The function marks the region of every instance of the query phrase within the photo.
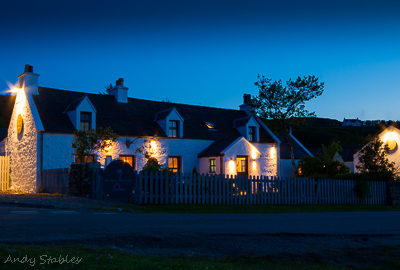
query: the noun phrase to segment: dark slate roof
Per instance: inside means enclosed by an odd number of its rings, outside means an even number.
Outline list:
[[[67,111],[67,112],[75,110],[81,103],[86,96],[86,95],[74,101],[68,105],[65,111]]]
[[[45,132],[62,133],[73,133],[75,129],[68,116],[65,112],[69,104],[87,95],[89,99],[97,110],[96,119],[96,127],[106,127],[110,126],[115,132],[121,136],[149,136],[168,137],[154,119],[158,112],[170,109],[175,108],[184,120],[183,131],[183,138],[189,139],[216,140],[233,140],[242,136],[233,126],[233,121],[247,116],[245,112],[238,110],[208,107],[175,103],[154,101],[132,98],[128,98],[128,103],[120,103],[111,95],[93,94],[48,88],[38,87],[39,95],[34,95],[33,97],[45,130]],[[262,128],[260,130],[260,142],[269,143],[274,143],[274,140],[267,131]],[[212,122],[215,127],[215,130],[209,130],[204,122]]]
[[[349,162],[353,161],[353,157],[354,153],[356,153],[359,148],[360,150],[361,145],[359,144],[355,144],[357,145],[348,145],[342,146],[343,150],[339,152],[344,162]]]
[[[285,136],[282,134],[281,134],[277,136],[280,141],[281,141],[280,148],[280,158],[283,159],[291,159],[289,150],[287,145],[285,142]],[[304,156],[305,157],[310,155],[296,142],[296,141],[292,139],[292,145],[294,157],[295,159],[299,159]]]
[[[199,153],[198,156],[199,158],[204,157],[219,156],[223,155],[220,153],[235,141],[236,140],[218,140],[220,141],[216,141]]]
[[[239,127],[244,126],[248,123],[251,118],[251,116],[248,116],[246,117],[234,120],[235,124],[235,127]]]
[[[0,128],[8,128],[9,124],[11,118],[14,105],[16,96],[10,95],[0,95],[0,118],[2,118],[4,122],[2,123],[0,123]]]
[[[157,113],[155,119],[157,121],[163,119],[165,119],[174,109],[175,108],[171,108],[166,110],[158,112]]]

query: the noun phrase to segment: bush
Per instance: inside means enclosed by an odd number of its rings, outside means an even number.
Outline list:
[[[168,172],[168,169],[163,167],[158,161],[155,157],[149,157],[145,165],[142,170],[144,173],[145,171],[152,172]]]

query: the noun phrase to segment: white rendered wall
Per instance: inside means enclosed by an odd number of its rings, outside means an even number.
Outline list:
[[[73,134],[59,134],[43,133],[43,170],[65,168],[69,168],[71,163],[74,162],[75,158],[72,154],[73,152],[71,145],[73,138]]]
[[[156,138],[156,147],[152,151],[161,164],[168,168],[168,156],[179,156],[182,160],[182,168],[183,172],[191,173],[194,167],[199,171],[199,164],[197,154],[210,145],[213,141],[197,140],[175,139],[164,139]],[[138,139],[127,148],[126,143],[126,138],[119,138],[118,142],[110,149],[106,152],[102,151],[97,152],[97,161],[101,163],[104,167],[106,155],[111,155],[113,160],[118,159],[120,155],[136,155],[137,159],[137,169],[140,171],[146,163],[146,159],[142,153],[136,153],[136,149],[142,146],[148,147],[152,138],[142,138]],[[128,136],[127,140],[133,141],[137,138]]]
[[[210,174],[209,169],[209,160],[211,159],[215,159],[216,163],[216,170],[215,174],[221,174],[221,158],[220,156],[216,156],[214,157],[208,157],[200,158],[199,161],[199,166],[197,169],[198,173],[203,174]]]
[[[18,93],[16,99],[8,131],[7,152],[10,157],[10,167],[11,171],[10,176],[10,188],[17,189],[27,192],[36,192],[37,188],[37,149],[38,141],[37,131],[32,113],[24,91],[21,89]],[[21,114],[23,121],[23,127],[22,132],[18,135],[17,128],[17,119],[19,114]]]
[[[396,166],[400,168],[400,130],[392,126],[389,126],[389,127],[379,134],[379,139],[385,144],[388,139],[392,139],[395,140],[397,144],[397,148],[396,148],[388,154],[387,153],[387,158],[388,158],[390,162],[395,162]],[[359,173],[360,172],[356,167],[359,162],[359,159],[360,153],[358,152],[354,154],[354,169],[355,173]]]
[[[261,155],[253,149],[249,143],[243,140],[241,140],[233,146],[226,151],[224,160],[225,164],[225,174],[233,175],[237,175],[237,168],[236,166],[237,162],[236,158],[238,155],[242,155],[248,156],[249,163],[248,166],[249,171],[249,175],[254,176],[277,176],[277,151],[275,145],[271,144],[267,144],[253,143],[254,147],[261,153]]]
[[[158,138],[156,141],[156,149],[154,149],[154,154],[162,165],[168,168],[168,156],[179,156],[182,160],[182,168],[183,172],[191,173],[195,166],[199,173],[209,173],[209,158],[203,158],[199,159],[197,155],[214,141],[177,139],[162,139]],[[256,175],[277,176],[277,162],[276,147],[271,144],[253,144],[261,152],[262,157],[257,153],[255,164],[252,161],[252,150],[251,145],[243,141],[228,151],[225,158],[225,174],[236,174],[236,155],[249,155],[249,169],[250,175]],[[58,134],[44,134],[43,142],[44,146],[43,169],[68,168],[74,160],[73,151],[70,146],[74,135]],[[112,156],[112,160],[119,159],[119,155],[136,155],[137,159],[137,169],[140,171],[146,163],[146,159],[142,153],[137,153],[136,149],[144,145],[148,148],[151,138],[142,138],[135,140],[135,137],[120,137],[117,142],[111,148],[106,151],[99,151],[95,152],[97,161],[100,162],[103,168],[105,164],[106,156]],[[229,171],[228,163],[231,157],[235,162],[234,171]],[[215,157],[217,166],[216,173],[220,174],[220,157]],[[126,139],[133,142],[128,149],[125,143]]]

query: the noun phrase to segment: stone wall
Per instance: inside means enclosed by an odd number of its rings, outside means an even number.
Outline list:
[[[392,205],[400,205],[400,181],[391,181],[386,183],[387,187],[387,204]]]
[[[38,140],[37,131],[33,115],[24,91],[20,90],[17,95],[10,123],[8,131],[8,138],[6,147],[7,153],[10,157],[10,167],[11,171],[10,176],[10,188],[17,189],[27,192],[36,192],[37,188],[37,148]],[[18,115],[21,115],[23,120],[23,125],[21,133],[17,133],[17,123]]]

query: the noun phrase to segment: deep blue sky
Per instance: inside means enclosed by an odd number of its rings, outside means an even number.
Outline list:
[[[84,1],[80,0],[52,1],[2,1],[0,12],[0,92],[8,89],[7,83],[16,83],[26,64],[33,65],[35,72],[40,74],[38,85],[55,88],[96,93],[104,90],[104,86],[122,77],[129,88],[129,96],[154,100],[168,99],[173,102],[238,109],[244,93],[257,94],[258,90],[254,85],[258,74],[277,80],[294,79],[298,76],[315,75],[325,82],[325,91],[323,95],[306,104],[306,108],[316,112],[317,116],[341,120],[345,118],[400,120],[400,107],[396,105],[400,98],[400,1],[337,0],[303,1],[298,0],[262,1],[251,0],[243,1],[192,0],[172,1],[161,0],[109,1]]]

